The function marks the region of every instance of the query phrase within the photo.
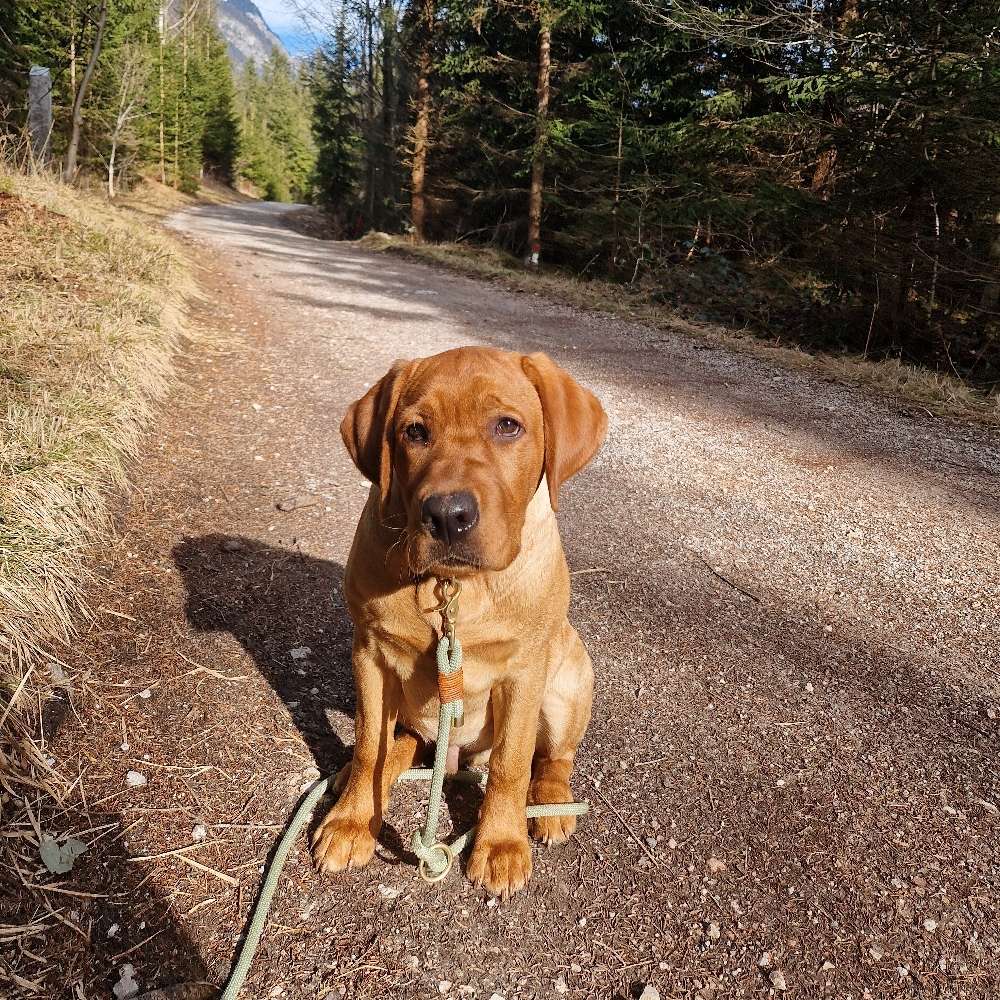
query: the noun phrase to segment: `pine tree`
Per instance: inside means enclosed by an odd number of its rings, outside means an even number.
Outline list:
[[[357,220],[360,209],[358,189],[361,172],[358,87],[358,68],[352,57],[345,18],[342,14],[331,43],[318,52],[309,71],[314,103],[313,108],[312,129],[318,151],[315,170],[317,200],[329,210],[337,221],[339,229],[346,235],[359,235]]]

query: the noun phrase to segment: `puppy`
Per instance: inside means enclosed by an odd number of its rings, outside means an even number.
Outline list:
[[[440,626],[441,579],[461,580],[457,625],[464,654],[464,723],[451,734],[465,761],[489,761],[488,780],[467,875],[492,893],[505,896],[523,887],[532,873],[525,804],[572,802],[569,780],[575,753],[590,718],[593,682],[591,660],[568,619],[569,575],[554,514],[561,485],[590,462],[603,441],[607,421],[600,402],[544,354],[523,355],[479,347],[453,350],[429,358],[399,362],[347,412],[340,429],[353,461],[373,485],[359,523],[346,569],[345,594],[355,628],[352,658],[357,698],[356,739],[352,762],[340,776],[341,796],[317,829],[312,846],[318,868],[332,872],[362,865],[372,857],[393,782],[436,737],[439,704],[435,652]],[[573,816],[533,819],[530,834],[544,843],[563,843],[576,828]]]

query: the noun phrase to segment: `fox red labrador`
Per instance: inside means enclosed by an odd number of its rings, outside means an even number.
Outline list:
[[[393,782],[436,737],[439,704],[435,655],[442,579],[460,579],[459,634],[464,652],[464,723],[451,735],[465,762],[489,762],[488,779],[468,875],[493,893],[504,895],[522,888],[532,873],[525,803],[571,802],[570,773],[591,712],[593,676],[590,658],[568,619],[569,575],[554,512],[562,484],[590,462],[604,439],[607,421],[600,402],[544,354],[525,355],[478,347],[453,350],[429,358],[399,362],[347,411],[340,430],[356,466],[373,484],[357,530],[346,569],[345,594],[354,625],[353,668],[357,696],[356,741],[352,762],[339,777],[341,795],[317,829],[312,845],[317,866],[331,872],[362,865],[372,857]],[[531,821],[531,836],[549,844],[565,841],[575,828],[574,817],[548,817]]]

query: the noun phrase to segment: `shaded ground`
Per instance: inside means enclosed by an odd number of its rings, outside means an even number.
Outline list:
[[[992,997],[1000,977],[998,571],[1000,552],[1000,449],[984,430],[910,416],[860,394],[677,338],[287,230],[279,207],[260,203],[190,210],[176,225],[212,250],[198,323],[232,336],[193,348],[181,388],[148,446],[119,543],[103,555],[99,614],[69,662],[79,672],[70,710],[54,721],[50,753],[80,769],[85,806],[65,820],[95,845],[61,887],[80,894],[51,982],[83,983],[81,997],[104,996],[130,961],[143,988],[224,979],[271,844],[303,787],[345,759],[351,739],[350,632],[340,593],[343,562],[367,488],[343,451],[336,428],[344,408],[396,359],[469,343],[550,352],[601,396],[611,419],[610,441],[595,465],[566,488],[559,514],[576,587],[571,615],[596,661],[596,707],[573,784],[594,808],[565,847],[535,850],[535,873],[527,891],[498,904],[457,875],[427,887],[399,857],[423,810],[419,788],[399,789],[375,863],[333,879],[314,874],[303,845],[292,855],[246,997],[625,996],[652,982],[664,997],[765,996],[780,976],[794,997]],[[476,802],[454,799],[451,814],[466,823]],[[143,787],[125,785],[130,769],[147,777]],[[208,839],[187,851],[199,823]]]

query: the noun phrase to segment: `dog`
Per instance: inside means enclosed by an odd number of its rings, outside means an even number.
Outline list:
[[[357,704],[354,758],[337,779],[342,794],[317,828],[312,843],[317,868],[331,873],[365,864],[373,855],[392,784],[436,737],[439,706],[435,655],[442,579],[461,582],[457,627],[464,654],[464,722],[451,735],[465,761],[490,764],[477,833],[466,871],[473,882],[504,898],[527,884],[532,866],[525,805],[573,801],[569,781],[575,754],[590,719],[593,685],[592,661],[567,617],[571,581],[555,517],[561,485],[590,462],[603,442],[608,420],[598,399],[542,353],[526,355],[468,346],[419,360],[400,361],[349,409],[341,425],[342,438],[357,468],[372,484],[346,566],[345,595],[355,628],[352,658]],[[574,816],[532,819],[530,835],[547,844],[563,843],[575,830]]]

